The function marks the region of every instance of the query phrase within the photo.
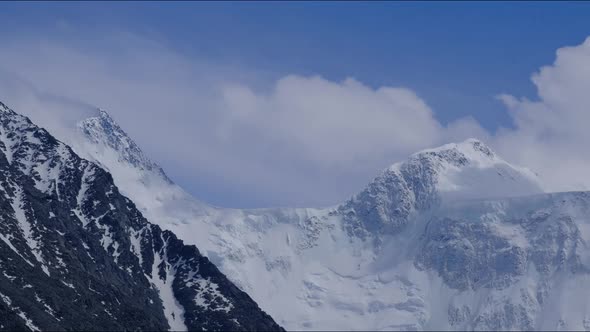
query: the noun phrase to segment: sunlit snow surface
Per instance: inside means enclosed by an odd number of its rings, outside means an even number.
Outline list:
[[[196,200],[168,179],[160,168],[146,157],[105,112],[79,124],[79,138],[68,142],[82,156],[97,161],[111,172],[118,187],[135,202],[149,220],[173,231],[187,242],[195,244],[233,281],[284,327],[294,330],[515,329],[590,329],[590,297],[579,291],[590,287],[590,253],[587,243],[590,239],[590,195],[583,193],[543,194],[542,184],[531,171],[510,165],[479,141],[472,140],[423,151],[385,170],[363,190],[348,201],[327,209],[273,209],[243,210],[214,208]],[[165,310],[171,314],[178,309],[171,307]]]

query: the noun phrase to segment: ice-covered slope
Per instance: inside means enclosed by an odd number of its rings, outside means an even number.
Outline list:
[[[276,330],[280,328],[248,295],[238,289],[206,258],[201,255],[195,246],[186,245],[172,233],[146,221],[130,199],[121,195],[110,174],[95,164],[81,158],[69,147],[29,120],[0,104],[0,330],[161,330],[169,328],[175,330]]]
[[[274,209],[242,210],[213,208],[194,199],[166,178],[158,167],[142,167],[128,160],[147,158],[125,158],[129,151],[120,151],[127,145],[106,143],[109,125],[95,118],[80,123],[81,132],[88,137],[84,151],[110,169],[123,190],[136,200],[149,219],[176,232],[188,242],[197,244],[214,263],[276,319],[289,329],[384,329],[581,329],[590,327],[590,302],[585,296],[575,296],[575,287],[590,287],[588,271],[589,212],[590,196],[585,193],[543,194],[542,184],[531,171],[510,165],[478,140],[470,140],[419,152],[385,170],[359,193],[340,205],[324,209]],[[98,118],[113,122],[104,111]],[[141,175],[131,179],[124,174]]]

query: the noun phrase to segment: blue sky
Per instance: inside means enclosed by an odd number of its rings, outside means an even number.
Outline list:
[[[337,80],[350,75],[371,86],[400,85],[410,87],[439,110],[436,115],[442,122],[467,114],[473,115],[487,128],[492,129],[499,125],[510,125],[509,119],[493,96],[506,90],[518,95],[534,95],[534,87],[527,78],[542,65],[552,62],[557,47],[577,44],[584,40],[590,30],[590,4],[582,2],[368,2],[346,2],[340,3],[318,2],[179,2],[173,3],[151,2],[85,2],[81,3],[3,3],[0,17],[18,30],[36,33],[51,31],[57,21],[62,20],[89,29],[111,25],[151,36],[188,55],[207,57],[267,71],[269,75],[279,76],[287,73],[314,74]]]
[[[484,129],[493,134],[499,126],[515,127],[507,108],[494,96],[503,93],[537,99],[537,92],[529,77],[543,66],[553,63],[557,48],[582,43],[590,30],[590,2],[344,2],[340,3],[326,2],[127,2],[27,3],[1,3],[0,18],[5,28],[0,34],[2,39],[35,38],[51,38],[86,46],[111,39],[112,31],[125,31],[154,40],[184,58],[210,61],[220,65],[256,71],[256,78],[250,81],[252,91],[267,88],[286,75],[320,76],[329,81],[340,82],[350,77],[373,89],[385,86],[410,88],[434,110],[434,117],[443,125],[466,116],[472,116]],[[276,202],[271,199],[276,194],[248,195],[248,191],[237,190],[234,182],[221,183],[221,175],[214,176],[218,190],[203,190],[213,186],[213,181],[195,180],[198,176],[179,166],[161,153],[154,151],[156,157],[172,175],[197,195],[218,205],[239,206],[259,206],[290,203],[285,201]],[[324,204],[352,193],[348,186],[332,199],[308,201],[298,196],[294,203]],[[360,172],[354,186],[362,183],[376,171],[371,168]],[[123,47],[104,52],[114,53],[127,51]],[[128,117],[120,115],[121,122],[129,127]],[[385,161],[372,163],[371,167],[382,166]],[[149,142],[139,142],[149,151]]]

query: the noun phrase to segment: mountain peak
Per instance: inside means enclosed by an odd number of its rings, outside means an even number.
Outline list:
[[[119,161],[125,162],[138,169],[154,172],[160,175],[165,181],[170,181],[160,166],[148,158],[141,149],[104,109],[98,108],[98,114],[94,116],[81,121],[77,124],[78,129],[85,138],[91,143],[114,151]]]
[[[503,159],[479,139],[470,138],[462,142],[446,144],[436,148],[422,150],[410,156],[407,161],[396,164],[386,171],[396,173],[403,172],[410,173],[415,172],[417,176],[427,176],[435,184],[436,190],[439,194],[448,198],[467,198],[471,199],[506,196],[516,196],[539,193],[543,191],[540,179],[529,169],[513,165]]]
[[[480,140],[474,138],[470,138],[464,141],[456,143],[449,143],[438,147],[421,150],[413,154],[408,159],[412,160],[431,157],[459,166],[472,164],[482,166],[488,165],[488,166],[498,162],[504,162],[493,150]]]
[[[426,210],[435,208],[446,202],[469,199],[482,199],[530,195],[544,192],[541,183],[534,173],[527,169],[512,165],[501,158],[482,142],[476,139],[469,139],[459,143],[451,143],[435,148],[423,150],[411,155],[406,161],[396,163],[377,176],[366,188],[341,207],[346,211],[353,211],[354,219],[361,218],[369,229],[373,228],[382,229],[384,225],[393,230],[398,230],[407,224],[408,218],[413,211]]]
[[[5,104],[0,101],[0,108],[2,111],[6,111],[10,109],[5,105]]]
[[[455,143],[449,143],[435,148],[423,150],[417,153],[432,151],[440,151],[454,149],[466,153],[470,153],[474,152],[479,153],[491,158],[495,156],[495,154],[490,147],[489,147],[479,139],[470,138],[461,142]]]
[[[97,109],[98,113],[98,117],[99,117],[111,123],[115,126],[122,130],[116,123],[112,118],[109,113],[105,110],[99,107]]]

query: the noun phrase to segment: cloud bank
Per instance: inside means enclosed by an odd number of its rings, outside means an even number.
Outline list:
[[[585,175],[590,158],[586,143],[590,142],[589,119],[590,96],[584,89],[590,84],[590,40],[578,46],[558,49],[555,63],[539,70],[532,79],[538,90],[538,101],[503,94],[498,97],[505,103],[514,121],[514,128],[501,128],[493,133],[486,132],[473,118],[462,118],[445,125],[436,120],[436,110],[420,97],[418,92],[402,87],[371,87],[350,77],[342,81],[330,81],[319,76],[281,75],[269,78],[266,74],[182,55],[154,41],[121,32],[97,44],[89,45],[69,41],[22,39],[5,42],[0,57],[0,98],[58,135],[78,120],[93,112],[95,106],[107,109],[149,155],[163,166],[170,176],[198,197],[219,205],[258,207],[283,205],[316,206],[334,204],[356,192],[381,169],[417,150],[471,137],[483,139],[509,160],[537,171],[552,190],[590,189],[590,176]]]
[[[495,137],[494,144],[508,159],[535,169],[542,177],[551,191],[583,190],[590,189],[590,175],[588,171],[590,167],[590,97],[588,90],[590,83],[590,38],[587,38],[581,45],[569,47],[564,47],[557,50],[555,63],[545,66],[532,76],[532,81],[537,89],[538,99],[517,98],[506,93],[498,96],[507,106],[514,121],[515,128],[511,130],[505,129],[499,130]]]

